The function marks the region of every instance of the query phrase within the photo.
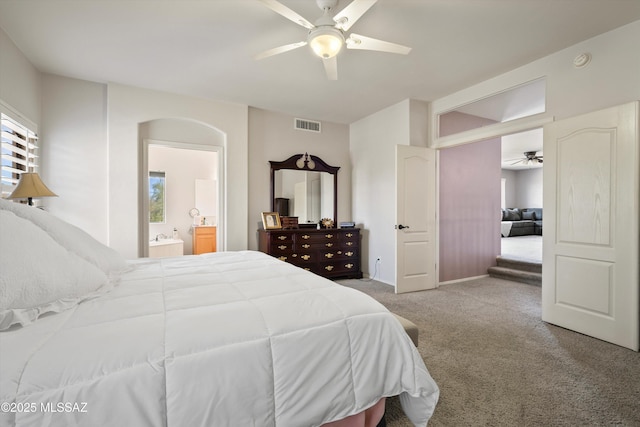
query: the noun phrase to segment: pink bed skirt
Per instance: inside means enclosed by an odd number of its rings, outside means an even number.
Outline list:
[[[360,413],[348,417],[341,420],[335,421],[322,425],[322,427],[376,427],[383,417],[385,410],[385,402],[386,398],[382,398],[373,406]]]

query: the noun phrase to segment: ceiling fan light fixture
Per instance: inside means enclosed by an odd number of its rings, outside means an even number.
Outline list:
[[[328,59],[337,55],[340,51],[344,43],[344,37],[341,31],[333,27],[318,27],[310,32],[309,37],[309,44],[316,55],[324,59]]]

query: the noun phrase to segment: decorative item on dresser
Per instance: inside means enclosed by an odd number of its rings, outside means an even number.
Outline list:
[[[216,242],[217,238],[216,233],[216,226],[194,226],[192,228],[193,230],[192,251],[194,255],[213,252],[217,251]]]
[[[277,212],[262,212],[262,222],[264,229],[278,229],[282,228],[280,216]]]
[[[330,229],[303,229],[259,230],[259,250],[287,262],[327,278],[362,278],[360,255],[360,229],[356,228],[342,229],[332,228]]]
[[[281,221],[283,230],[284,229],[295,229],[299,228],[298,221],[298,217],[286,216],[281,216]]]

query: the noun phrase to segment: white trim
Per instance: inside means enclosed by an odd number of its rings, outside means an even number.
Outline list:
[[[547,116],[544,112],[536,115],[531,116],[502,123],[498,123],[444,137],[434,139],[431,148],[439,149],[452,147],[464,144],[476,142],[534,129],[542,127],[546,124],[553,122],[554,116]]]
[[[34,122],[6,103],[0,98],[0,112],[12,117],[17,120],[36,134],[40,133],[39,132],[38,125]]]
[[[439,285],[446,285],[453,284],[470,281],[490,277],[490,276],[491,275],[487,274],[486,275],[482,275],[471,277],[464,278],[451,280],[450,281],[440,282]]]

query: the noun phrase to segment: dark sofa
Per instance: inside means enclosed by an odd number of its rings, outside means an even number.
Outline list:
[[[542,208],[525,208],[523,209],[515,208],[502,209],[501,233],[502,237],[508,237],[530,235],[542,235]]]

